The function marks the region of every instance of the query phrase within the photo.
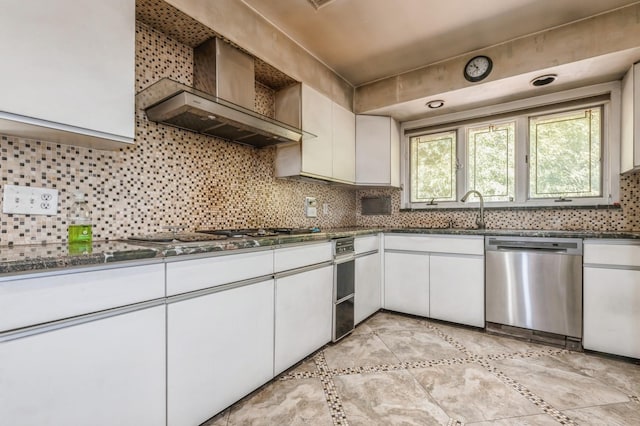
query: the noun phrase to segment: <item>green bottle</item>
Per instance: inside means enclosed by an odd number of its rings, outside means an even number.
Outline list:
[[[83,193],[77,191],[74,195],[75,199],[70,211],[68,233],[68,244],[91,244],[92,240],[92,229],[90,209]]]

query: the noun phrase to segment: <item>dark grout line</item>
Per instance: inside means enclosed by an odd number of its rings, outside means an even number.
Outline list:
[[[473,361],[484,368],[495,376],[504,383],[508,385],[535,405],[540,408],[548,415],[561,424],[566,425],[577,425],[574,421],[547,402],[542,398],[529,390],[526,386],[511,378],[490,363],[489,361],[506,359],[510,359],[509,354],[504,354],[484,356],[475,355],[462,344],[455,339],[449,336],[431,324],[425,324],[446,341],[464,353],[468,354]],[[568,351],[563,349],[543,349],[539,351],[510,354],[522,358],[526,358],[532,355],[545,356],[560,353],[568,353]]]
[[[336,390],[332,377],[331,372],[326,362],[323,351],[319,351],[313,358],[316,365],[329,408],[334,425],[339,426],[348,426],[349,424],[345,414],[341,399]]]

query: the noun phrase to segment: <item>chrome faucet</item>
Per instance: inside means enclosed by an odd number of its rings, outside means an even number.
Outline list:
[[[480,209],[478,218],[476,220],[476,224],[479,230],[480,229],[484,229],[486,225],[484,219],[484,205],[483,198],[480,192],[479,192],[475,190],[470,190],[461,198],[460,202],[466,202],[467,198],[472,194],[476,194],[479,197],[480,201]]]

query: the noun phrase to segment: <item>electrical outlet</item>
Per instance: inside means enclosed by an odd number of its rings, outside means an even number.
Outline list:
[[[322,205],[323,215],[328,215],[329,213],[329,204],[327,203],[323,203]]]
[[[2,212],[10,214],[52,215],[58,214],[58,191],[55,189],[26,186],[8,185],[4,185],[3,190]]]
[[[305,213],[306,217],[317,217],[317,199],[314,197],[305,197]]]

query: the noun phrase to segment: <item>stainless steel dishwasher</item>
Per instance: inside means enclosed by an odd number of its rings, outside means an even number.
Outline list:
[[[485,237],[486,258],[486,321],[488,330],[500,332],[561,345],[579,350],[582,333],[582,240],[569,238],[523,237]]]

